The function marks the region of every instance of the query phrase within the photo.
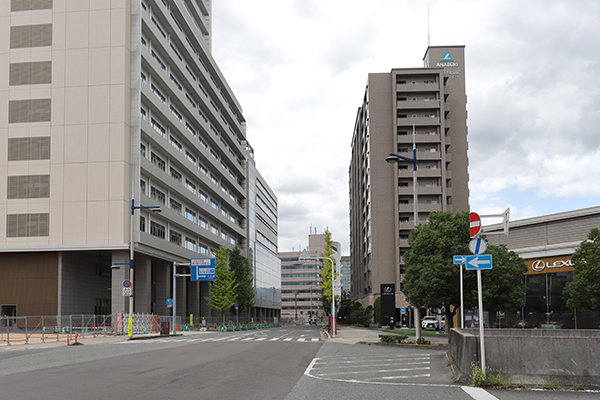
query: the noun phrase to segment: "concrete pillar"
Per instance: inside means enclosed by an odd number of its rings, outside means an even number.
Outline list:
[[[134,291],[135,295],[134,304],[134,311],[140,313],[150,313],[151,309],[151,258],[147,256],[138,255],[135,260],[135,278],[134,282],[135,286]]]
[[[167,308],[166,299],[171,298],[172,284],[172,264],[160,262],[161,263],[156,263],[155,269],[156,273],[155,282],[156,280],[156,291],[155,295],[156,303],[156,311],[159,316],[169,316],[172,312],[171,308]]]
[[[188,293],[187,302],[187,309],[189,314],[193,314],[196,317],[200,317],[200,304],[201,300],[200,293],[200,281],[194,281],[188,280],[188,284],[187,295]]]

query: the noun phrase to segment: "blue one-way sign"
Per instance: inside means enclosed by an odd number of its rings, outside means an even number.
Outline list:
[[[468,256],[464,255],[454,255],[453,258],[453,264],[466,264],[466,260]]]
[[[486,254],[483,255],[466,256],[466,270],[487,270],[492,269],[492,254]]]

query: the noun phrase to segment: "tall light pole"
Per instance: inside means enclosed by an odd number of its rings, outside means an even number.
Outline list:
[[[335,297],[334,293],[335,281],[335,260],[331,257],[325,256],[321,257],[315,256],[310,256],[305,248],[302,252],[299,258],[299,261],[304,261],[313,259],[320,260],[328,259],[331,263],[332,267],[332,286],[331,290],[332,294],[331,305],[331,321],[330,325],[331,329],[331,336],[335,337],[336,316],[335,311]]]
[[[129,279],[134,292],[135,291],[133,283],[134,279],[134,247],[133,243],[134,239],[134,211],[137,209],[150,209],[154,212],[162,212],[160,206],[135,206],[134,200],[132,197],[131,204],[130,227],[130,235],[129,248],[130,252],[129,263]],[[133,292],[129,299],[129,314],[131,318],[133,315]]]
[[[397,163],[402,160],[412,162],[413,166],[413,191],[414,217],[414,227],[416,227],[418,222],[418,209],[417,186],[417,168],[416,145],[416,136],[415,127],[413,124],[413,157],[411,158],[404,156],[392,153],[386,158],[386,162],[391,163]],[[419,305],[414,307],[415,317],[415,321],[416,339],[421,339],[420,309]]]

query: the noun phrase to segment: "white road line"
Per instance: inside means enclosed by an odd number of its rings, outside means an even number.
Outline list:
[[[353,374],[358,374],[375,373],[398,372],[403,371],[426,370],[430,370],[430,367],[422,367],[420,368],[400,368],[396,369],[378,370],[373,371],[371,370],[367,371],[363,370],[357,371],[343,371],[339,372],[321,373],[317,374],[320,376],[337,375],[344,374],[342,375]]]
[[[490,394],[486,391],[483,389],[474,387],[462,386],[461,388],[474,399],[477,400],[497,400],[499,399]]]
[[[294,338],[286,338],[282,341],[290,341]]]

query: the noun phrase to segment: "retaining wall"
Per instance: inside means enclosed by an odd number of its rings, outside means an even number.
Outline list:
[[[600,388],[600,330],[553,330],[531,329],[485,329],[484,336],[487,373],[502,374],[505,378],[510,378],[513,384],[544,384],[550,382],[558,382],[564,386],[570,386],[574,383],[587,387]],[[452,328],[449,337],[449,353],[455,378],[463,383],[470,382],[473,365],[479,362],[479,329],[460,329]]]

